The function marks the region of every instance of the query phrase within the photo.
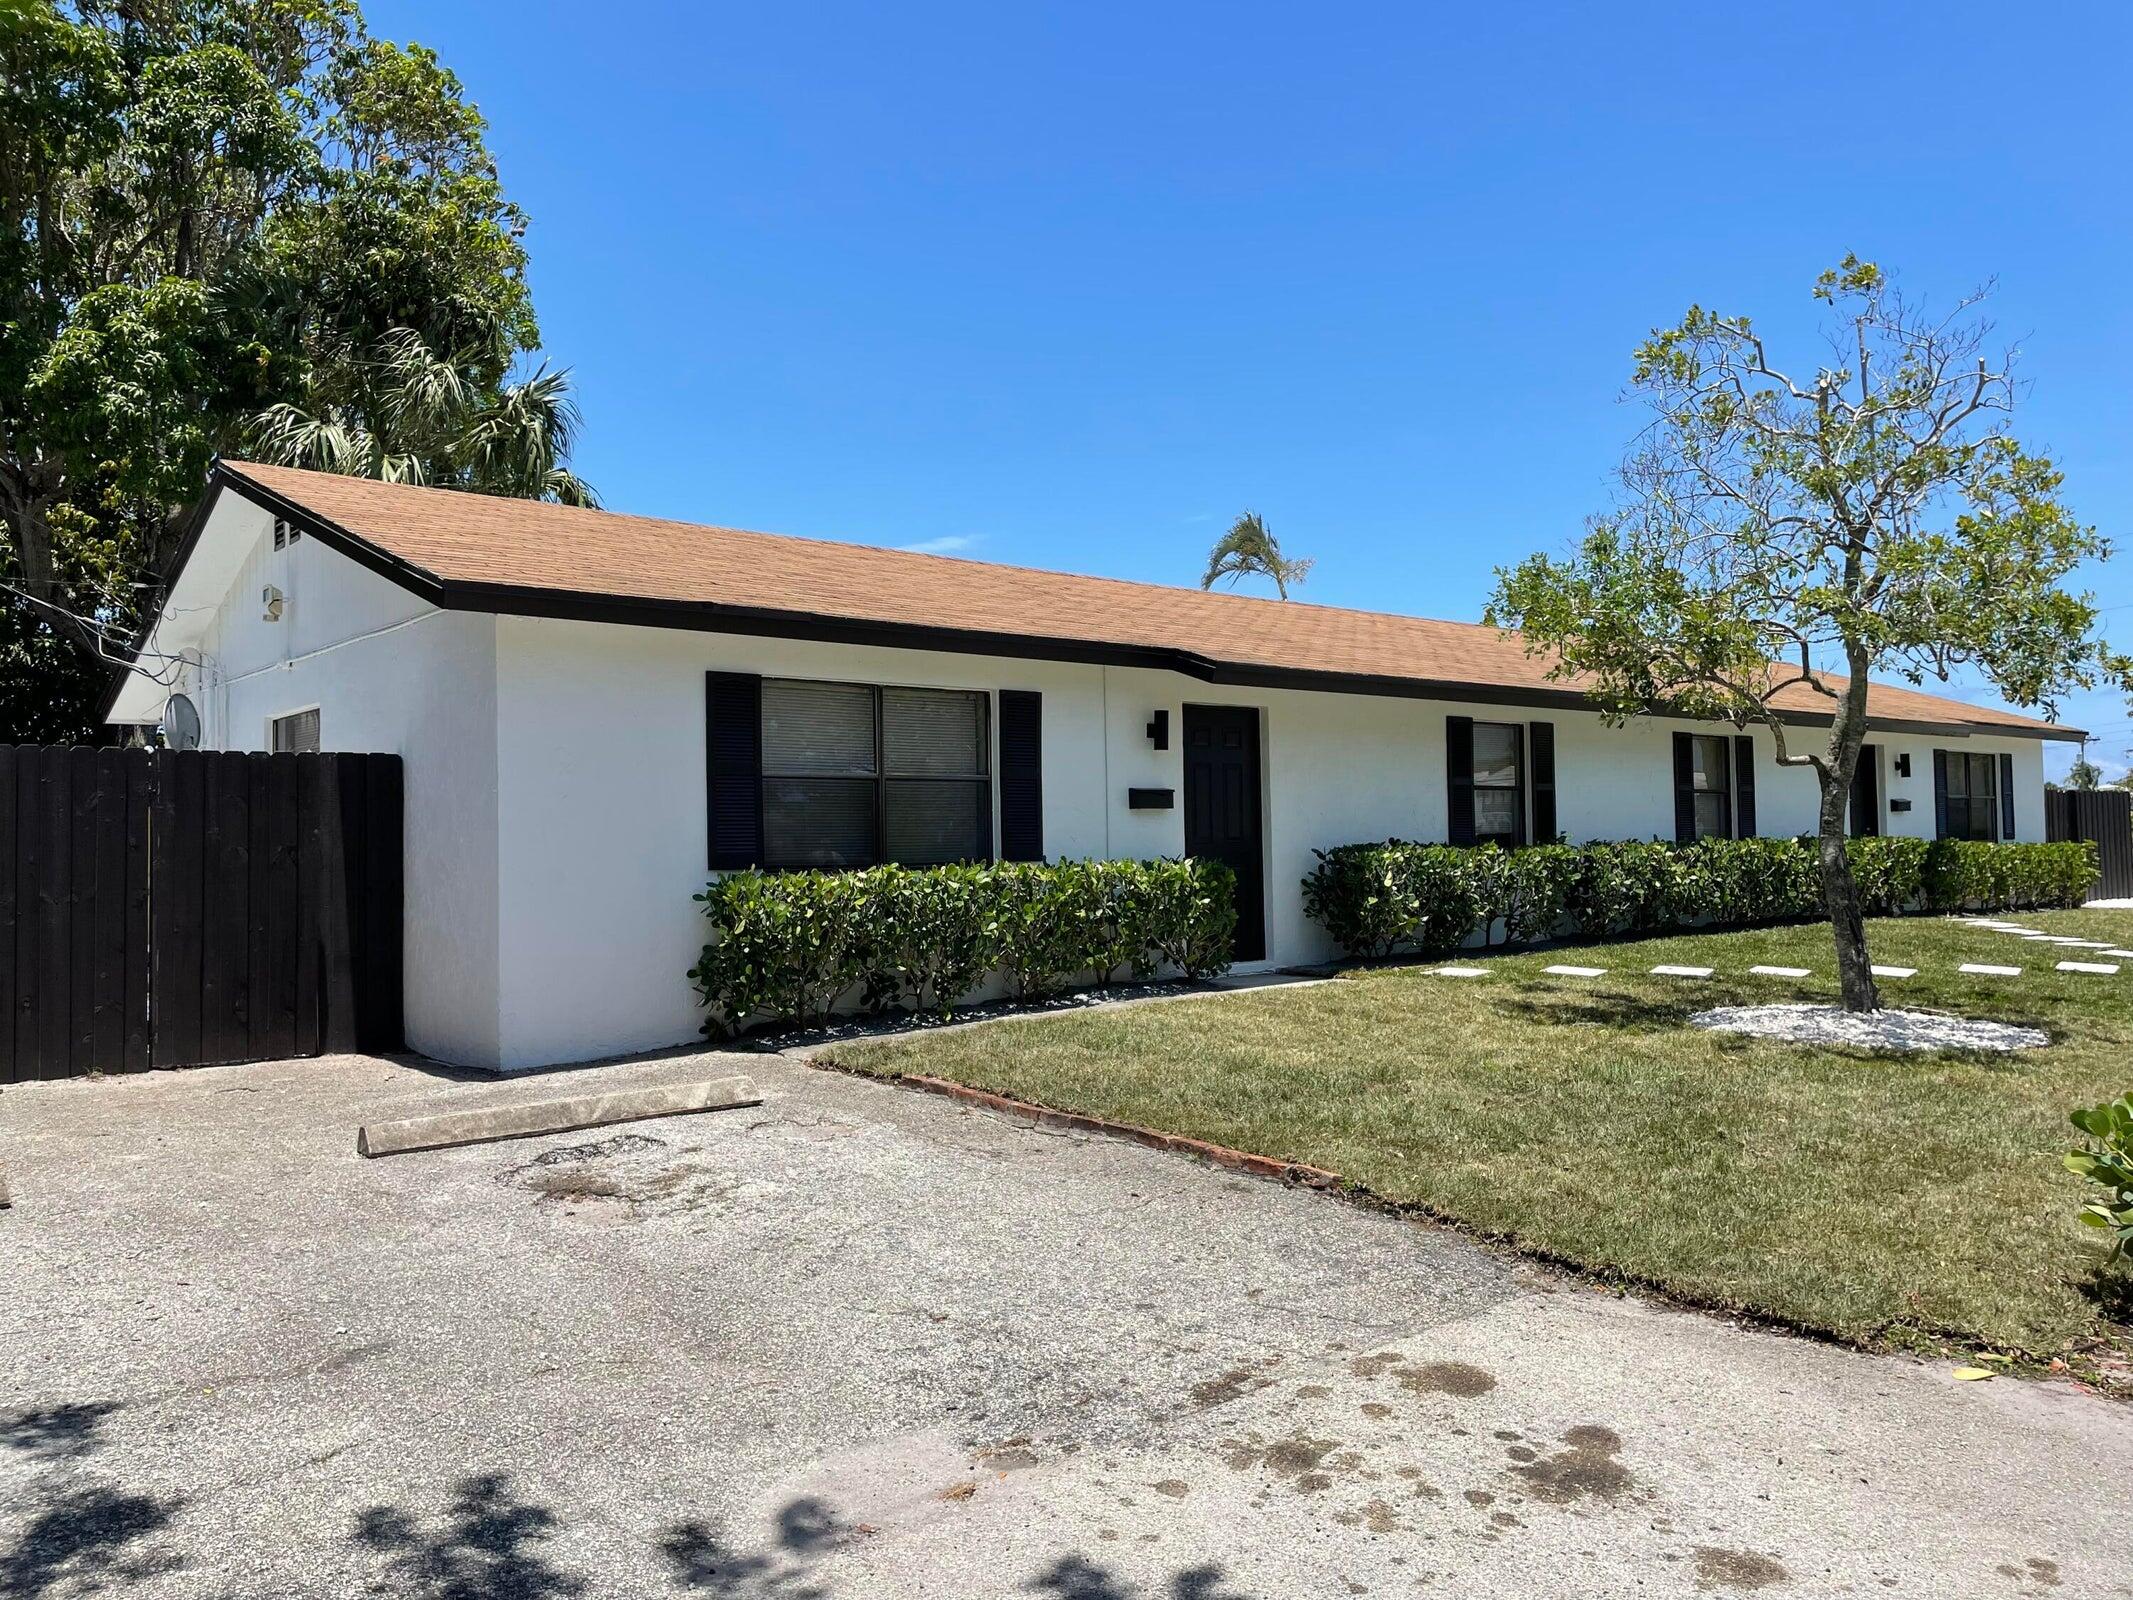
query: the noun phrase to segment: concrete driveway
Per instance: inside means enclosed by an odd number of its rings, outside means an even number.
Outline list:
[[[1434,1230],[1111,1141],[1048,1133],[924,1096],[758,1057],[672,1059],[600,1069],[605,1084],[660,1081],[730,1066],[758,1077],[762,1108],[369,1163],[352,1154],[357,1122],[557,1090],[557,1081],[460,1081],[418,1066],[357,1057],[29,1087],[0,1094],[0,1139],[17,1206],[0,1214],[0,1600],[84,1595],[554,1597],[1166,1596],[1169,1600],[1427,1592],[1470,1595],[2133,1595],[2124,1555],[2133,1411],[2059,1385],[1953,1383],[1942,1368],[1865,1357],[1580,1289]]]

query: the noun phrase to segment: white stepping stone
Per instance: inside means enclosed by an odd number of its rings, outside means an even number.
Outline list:
[[[1894,979],[1910,978],[1916,975],[1917,969],[1908,967],[1896,966],[1870,965],[1870,971],[1873,976]]]
[[[2046,935],[2046,941],[2061,946],[2083,946],[2092,947],[2089,942],[2070,936],[2056,936]]]
[[[1973,963],[1963,963],[1958,970],[1963,973],[1981,975],[2004,976],[2020,976],[2023,969],[2019,967]]]
[[[2058,970],[2063,972],[2105,975],[2116,975],[2120,969],[2118,965],[2106,963],[2071,961],[2061,961],[2056,964]]]
[[[1651,975],[1691,978],[1707,978],[1712,976],[1714,969],[1706,966],[1693,966],[1660,964],[1650,969]]]
[[[1446,966],[1430,970],[1432,975],[1453,978],[1479,978],[1488,976],[1488,969],[1460,966]]]
[[[1803,978],[1810,975],[1810,969],[1771,965],[1755,965],[1749,970],[1754,974],[1767,976],[1791,978]]]
[[[1607,969],[1577,965],[1562,964],[1545,967],[1544,972],[1549,974],[1572,977],[1589,978],[1605,975]]]
[[[2109,941],[2093,940],[2075,940],[2072,945],[2093,950],[2106,950],[2111,948]]]
[[[2133,950],[2111,947],[2103,949],[2102,953],[2109,956],[2125,959],[2133,960]]]

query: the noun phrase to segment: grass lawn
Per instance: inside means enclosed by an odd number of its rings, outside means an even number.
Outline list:
[[[1872,1346],[1956,1343],[2049,1358],[2117,1337],[2097,1307],[2099,1236],[2073,1221],[2083,1185],[2058,1164],[2075,1139],[2066,1111],[2133,1089],[2133,962],[2117,977],[2057,973],[2057,959],[2105,957],[1922,917],[1870,924],[1875,961],[1920,968],[1917,978],[1883,981],[1883,1003],[2026,1023],[2049,1031],[2051,1046],[2010,1056],[1882,1054],[1751,1040],[1685,1027],[1688,1014],[1712,1004],[1835,998],[1826,927],[1762,929],[1484,956],[1489,978],[1449,980],[1416,968],[1374,970],[1316,987],[1213,996],[836,1047],[837,1064],[880,1075],[929,1074],[1064,1109],[1146,1125],[1331,1170],[1387,1201],[1418,1206],[1600,1274],[1652,1285],[1700,1304],[1747,1310]],[[2025,926],[2118,942],[2133,940],[2133,912],[2082,911],[2020,917]],[[1711,981],[1649,977],[1660,963],[1717,967]],[[1962,961],[2024,966],[2020,979],[1961,976]],[[1751,977],[1752,964],[1811,967],[1807,981]],[[1555,962],[1608,967],[1599,980],[1545,976]]]

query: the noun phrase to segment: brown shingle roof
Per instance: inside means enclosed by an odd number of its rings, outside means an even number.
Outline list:
[[[1507,691],[1520,698],[1562,694],[1576,686],[1548,680],[1546,659],[1527,655],[1520,640],[1484,626],[1076,575],[873,547],[713,527],[231,461],[222,472],[389,560],[395,577],[448,603],[498,610],[558,611],[560,596],[616,603],[593,613],[619,616],[630,604],[686,614],[664,618],[714,628],[745,618],[759,632],[790,618],[792,631],[838,636],[860,629],[948,631],[949,647],[1079,659],[1149,660],[1220,679],[1268,682],[1313,678],[1386,692]],[[1869,708],[1876,721],[2064,735],[2047,722],[1877,683]],[[1787,711],[1824,712],[1827,703],[1803,685],[1780,699]]]

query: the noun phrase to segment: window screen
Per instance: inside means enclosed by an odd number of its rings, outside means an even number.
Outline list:
[[[1694,792],[1695,837],[1730,838],[1732,833],[1729,741],[1723,736],[1698,736],[1691,739],[1691,786]]]
[[[1999,808],[1997,762],[1993,756],[1948,752],[1946,757],[1948,781],[1947,804],[1948,836],[1957,839],[1992,841],[1998,839]]]
[[[985,696],[966,692],[888,688],[881,693],[885,805],[884,853],[887,859],[916,866],[990,858],[990,793]]]
[[[1508,847],[1522,843],[1523,803],[1519,726],[1476,722],[1473,728],[1473,782],[1475,842],[1494,842]]]
[[[271,749],[272,753],[317,753],[320,749],[320,711],[315,708],[271,719]]]
[[[979,693],[769,679],[762,685],[763,837],[766,864],[781,867],[855,868],[885,860],[920,865],[991,858],[991,808],[987,696]]]

